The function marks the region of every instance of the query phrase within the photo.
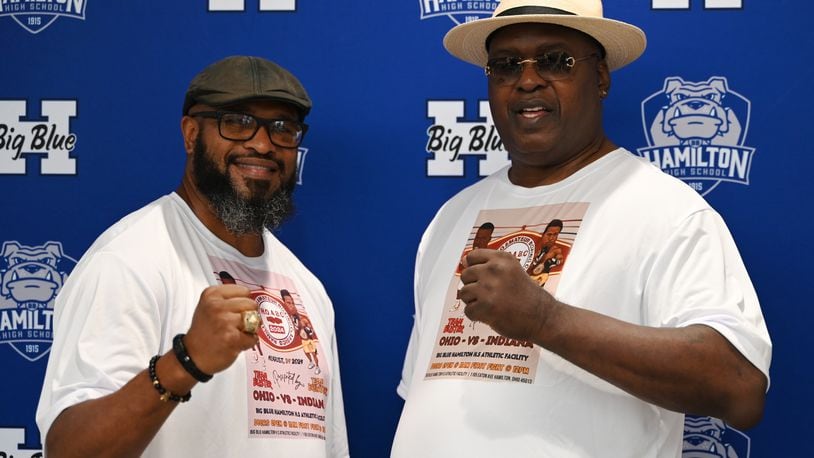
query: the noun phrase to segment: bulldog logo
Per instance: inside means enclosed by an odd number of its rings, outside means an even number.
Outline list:
[[[712,417],[701,417],[687,416],[685,420],[683,449],[682,458],[749,458],[749,437],[737,430],[727,427],[723,421]]]
[[[681,78],[672,77],[665,81],[664,93],[668,98],[670,104],[659,111],[651,126],[651,137],[655,144],[666,145],[677,142],[682,145],[709,145],[715,140],[715,144],[737,145],[742,129],[737,117],[732,110],[722,105],[722,101],[728,92],[726,80],[717,76],[705,82],[697,83],[684,82]]]
[[[59,242],[48,242],[40,246],[26,246],[13,241],[3,243],[0,262],[0,343],[7,343],[28,360],[35,361],[48,352],[52,341],[52,331],[54,300],[68,275],[68,271],[76,264],[75,260],[65,255]]]
[[[649,147],[637,149],[637,153],[657,165],[664,171],[685,181],[704,196],[723,181],[748,184],[754,148],[743,146],[750,113],[750,102],[730,89],[724,77],[712,77],[702,82],[690,82],[674,76],[666,78],[662,90],[652,95],[642,102],[643,123]]]
[[[15,242],[5,242],[2,252],[3,261],[9,267],[3,271],[2,282],[2,295],[10,298],[17,303],[19,307],[34,310],[46,308],[62,285],[65,274],[56,270],[57,260],[63,257],[61,244],[50,242],[41,247],[24,247]]]

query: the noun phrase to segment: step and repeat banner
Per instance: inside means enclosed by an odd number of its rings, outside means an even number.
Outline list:
[[[412,322],[412,270],[416,248],[423,229],[443,202],[459,190],[505,165],[509,161],[490,118],[483,70],[450,57],[442,47],[442,37],[453,25],[492,14],[497,1],[395,0],[384,2],[334,2],[307,0],[214,0],[105,2],[100,0],[0,0],[0,343],[0,458],[40,457],[42,439],[33,419],[52,338],[53,300],[80,257],[102,231],[127,213],[176,188],[185,158],[179,127],[183,96],[190,79],[207,64],[232,54],[260,55],[276,61],[298,76],[314,100],[308,135],[301,148],[296,215],[278,235],[323,281],[335,304],[351,453],[357,457],[387,457],[402,404],[395,391]],[[605,15],[641,26],[648,35],[648,47],[641,59],[615,73],[605,108],[605,130],[614,141],[691,185],[724,216],[734,235],[755,284],[775,347],[770,391],[763,421],[745,432],[709,417],[689,417],[685,429],[685,457],[814,457],[809,409],[814,371],[810,363],[813,284],[807,257],[812,252],[810,192],[814,152],[806,136],[812,97],[814,35],[809,25],[814,3],[798,1],[714,0],[605,0]],[[702,129],[713,140],[700,146],[687,141]],[[710,121],[699,128],[692,120]]]

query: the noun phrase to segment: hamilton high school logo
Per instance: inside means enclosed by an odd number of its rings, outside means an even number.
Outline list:
[[[485,17],[490,17],[500,1],[482,1],[460,0],[419,0],[422,20],[442,16],[446,16],[456,24],[473,21]]]
[[[25,246],[13,240],[3,243],[0,261],[0,344],[7,343],[22,356],[32,362],[47,354],[51,347],[54,309],[54,301],[69,273],[76,264],[76,260],[64,254],[61,243],[51,241],[39,246]]]
[[[716,76],[700,82],[686,81],[679,77],[674,76],[666,78],[663,89],[653,94],[642,102],[642,120],[648,147],[637,149],[637,154],[657,165],[665,172],[686,182],[702,195],[708,194],[722,182],[727,182],[748,185],[752,160],[756,149],[744,145],[750,118],[750,101],[729,88],[726,78]]]
[[[32,34],[41,32],[59,18],[64,17],[85,20],[85,14],[86,0],[0,0],[0,16],[9,16],[21,26]]]

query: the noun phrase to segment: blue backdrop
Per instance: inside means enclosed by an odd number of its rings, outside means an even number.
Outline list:
[[[383,2],[317,2],[309,0],[221,0],[104,2],[99,0],[0,0],[0,189],[2,193],[0,237],[0,457],[37,457],[41,446],[34,415],[51,339],[51,297],[21,298],[9,286],[21,257],[54,273],[53,294],[97,235],[124,215],[178,186],[185,156],[179,129],[183,94],[192,76],[207,64],[231,54],[255,54],[275,60],[300,77],[314,101],[296,198],[299,213],[279,235],[323,281],[335,304],[351,453],[357,457],[386,457],[402,404],[395,391],[412,320],[412,266],[419,237],[437,208],[454,193],[506,161],[506,152],[488,136],[490,127],[480,106],[487,94],[483,71],[446,54],[441,37],[457,23],[490,14],[496,1],[406,0]],[[812,284],[804,256],[811,251],[810,180],[806,178],[814,163],[811,146],[804,138],[812,95],[814,36],[809,25],[814,3],[786,0],[606,0],[605,15],[639,25],[648,33],[648,48],[641,59],[613,74],[611,93],[605,104],[606,133],[618,144],[648,157],[697,188],[727,220],[754,281],[774,343],[771,386],[763,422],[749,431],[698,426],[700,438],[740,457],[814,456],[808,415],[814,371],[809,363]],[[705,113],[731,129],[725,138],[694,149],[679,145],[686,131],[660,136],[661,118],[674,115],[681,91],[712,101]]]

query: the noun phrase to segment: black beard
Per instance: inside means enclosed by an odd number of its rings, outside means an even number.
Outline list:
[[[199,133],[195,145],[192,166],[192,172],[197,188],[206,198],[212,211],[216,214],[228,231],[235,235],[261,234],[264,228],[274,231],[295,212],[291,196],[296,184],[296,173],[275,192],[269,197],[263,197],[262,192],[266,187],[260,182],[248,183],[251,194],[247,199],[241,196],[226,173],[218,170],[217,165],[207,153],[207,148]],[[284,171],[284,164],[278,160],[278,165],[281,175]]]

